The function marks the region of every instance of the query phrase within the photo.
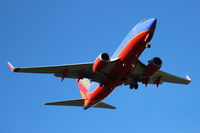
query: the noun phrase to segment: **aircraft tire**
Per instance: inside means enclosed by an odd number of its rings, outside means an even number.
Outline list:
[[[134,85],[134,89],[136,89],[137,91],[138,87],[138,83],[135,83]]]
[[[135,88],[134,87],[133,83],[132,85],[131,83],[129,87],[131,88],[129,89],[131,89]]]

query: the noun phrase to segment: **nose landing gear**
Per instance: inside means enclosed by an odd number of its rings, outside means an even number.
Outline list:
[[[151,44],[147,42],[146,44],[146,48],[151,48]]]

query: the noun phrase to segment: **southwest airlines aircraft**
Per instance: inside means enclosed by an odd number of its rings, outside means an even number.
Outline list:
[[[146,87],[148,83],[149,84],[155,84],[157,87],[164,82],[167,82],[181,84],[188,84],[192,81],[188,76],[184,79],[174,75],[161,71],[162,61],[159,57],[155,57],[150,60],[147,65],[144,64],[138,59],[142,53],[146,48],[150,48],[150,40],[152,39],[156,26],[157,21],[154,17],[150,19],[147,19],[140,22],[131,30],[111,57],[106,53],[101,53],[94,62],[88,63],[67,65],[47,66],[38,67],[34,67],[14,68],[8,61],[8,64],[12,72],[35,73],[53,74],[57,77],[61,77],[62,82],[64,78],[71,78],[76,79],[82,98],[73,100],[54,102],[50,103],[46,103],[46,105],[76,106],[83,106],[84,110],[90,107],[103,108],[111,109],[115,109],[115,107],[105,103],[101,101],[108,96],[117,86],[124,85],[129,85],[131,89],[138,89],[138,82],[144,83]]]

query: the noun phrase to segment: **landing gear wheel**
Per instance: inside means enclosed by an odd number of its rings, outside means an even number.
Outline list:
[[[137,91],[138,87],[138,83],[135,83],[134,85],[134,89],[136,89]]]
[[[129,87],[131,88],[129,89],[131,89],[135,88],[134,87],[133,83],[132,85],[131,83]]]
[[[138,88],[138,83],[132,83],[131,85],[130,83],[130,87],[129,85],[130,89],[134,89],[133,88],[137,90]]]

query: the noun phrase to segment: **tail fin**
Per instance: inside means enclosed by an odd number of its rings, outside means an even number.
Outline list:
[[[82,98],[85,99],[89,88],[90,86],[90,81],[88,79],[84,78],[84,79],[77,80],[78,87],[79,87]]]

